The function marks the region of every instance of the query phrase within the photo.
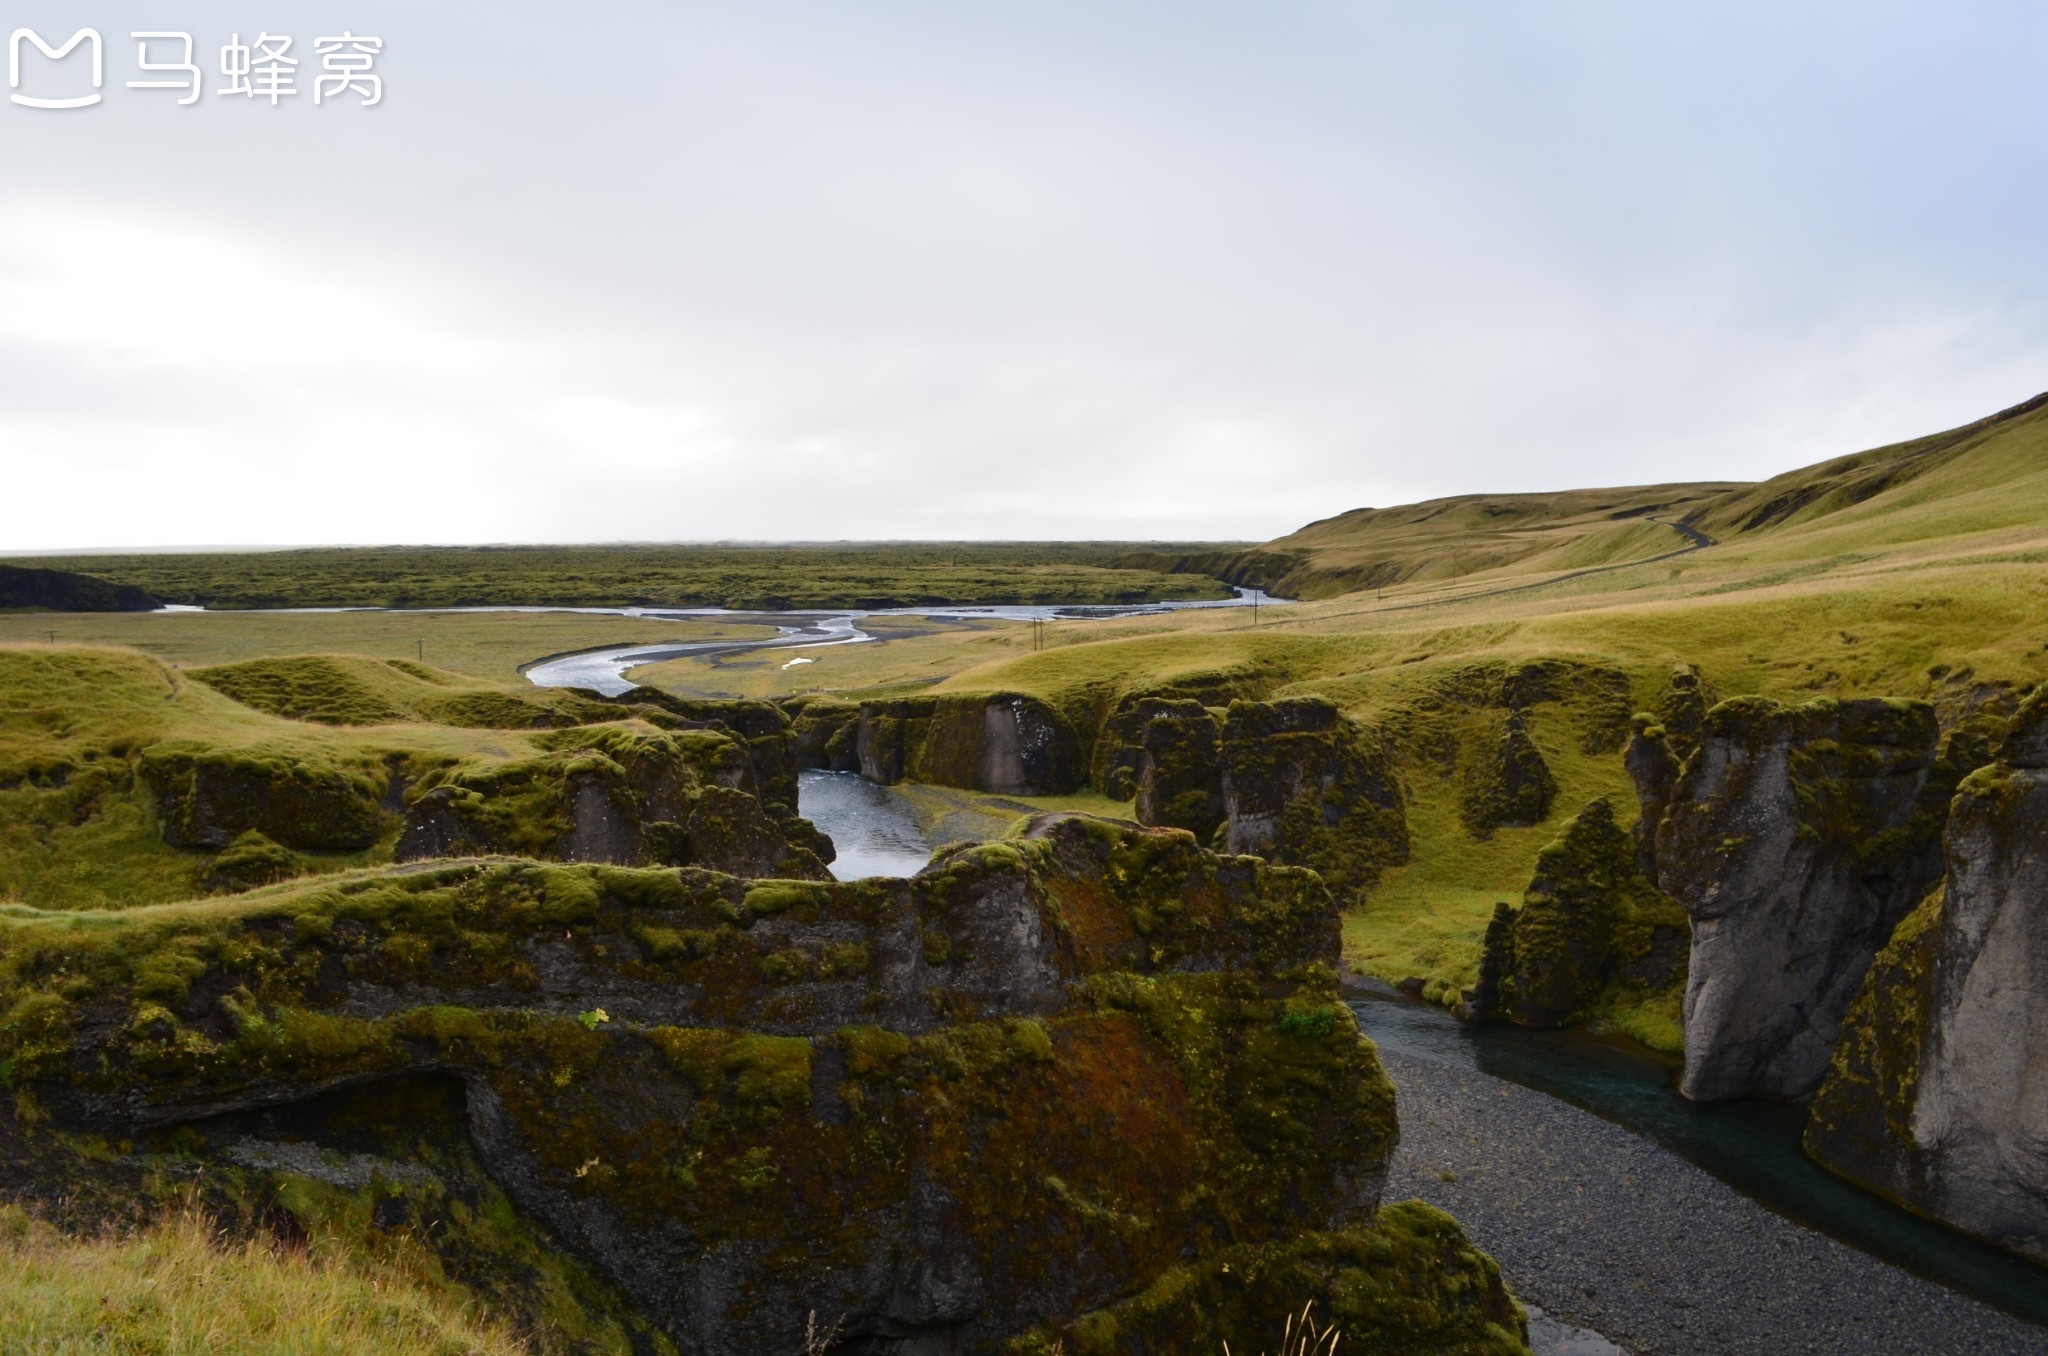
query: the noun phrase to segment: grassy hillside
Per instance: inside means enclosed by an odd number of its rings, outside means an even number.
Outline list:
[[[1674,670],[1691,667],[1722,697],[1757,692],[1788,700],[1867,694],[1927,698],[1951,727],[1982,706],[1996,710],[2048,676],[2048,409],[2034,403],[1963,430],[1840,459],[1762,485],[1471,499],[1328,519],[1270,548],[1369,556],[1375,547],[1404,542],[1406,578],[1376,590],[1260,612],[1188,613],[1055,627],[1042,653],[1024,629],[929,633],[903,641],[820,654],[818,665],[746,675],[762,691],[818,690],[860,697],[916,690],[1029,693],[1091,729],[1122,695],[1173,686],[1209,701],[1320,692],[1383,733],[1402,773],[1415,851],[1350,913],[1346,952],[1354,965],[1390,980],[1421,976],[1439,996],[1472,982],[1482,930],[1495,900],[1519,900],[1538,853],[1591,797],[1609,796],[1625,823],[1634,817],[1633,794],[1618,757],[1627,715],[1667,700]],[[1530,708],[1529,731],[1560,787],[1549,815],[1534,827],[1473,832],[1462,810],[1474,752],[1498,737],[1501,712],[1490,697],[1507,675],[1533,667],[1559,670],[1558,694]],[[684,659],[640,674],[683,691],[731,686],[733,668]],[[1642,508],[1726,538],[1663,560],[1626,557],[1681,540],[1673,527],[1610,515]],[[1445,562],[1498,550],[1491,569],[1451,574]],[[1796,509],[1758,516],[1764,505],[1797,501]],[[1654,542],[1618,533],[1669,533]]]
[[[1740,486],[1711,484],[1638,487],[1539,494],[1461,496],[1386,509],[1360,508],[1320,521],[1249,551],[1198,553],[1171,559],[1153,556],[1132,558],[1173,568],[1210,573],[1234,583],[1261,587],[1278,597],[1318,600],[1356,591],[1498,573],[1536,574],[1594,568],[1662,556],[1688,547],[1691,537],[1671,525]]]
[[[139,586],[167,602],[225,609],[306,607],[643,606],[767,609],[993,603],[1083,604],[1228,597],[1230,591],[1213,579],[1129,565],[1127,543],[972,543],[328,548],[219,554],[65,557],[64,566],[119,584]],[[1201,548],[1165,547],[1168,553]]]

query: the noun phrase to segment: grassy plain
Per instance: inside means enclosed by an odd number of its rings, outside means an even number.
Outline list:
[[[167,602],[227,609],[336,606],[447,607],[500,605],[721,607],[758,609],[995,603],[1100,603],[1229,597],[1229,589],[1199,574],[1169,574],[1127,561],[1136,547],[1127,543],[921,543],[893,543],[327,548],[226,553],[39,557],[10,563],[52,566],[142,588]],[[1146,545],[1163,556],[1216,548],[1202,545]]]
[[[298,654],[347,654],[418,662],[473,677],[507,683],[519,681],[519,666],[546,655],[612,646],[706,640],[771,638],[773,626],[718,620],[675,620],[561,612],[389,612],[64,613],[0,611],[0,643],[48,644],[52,632],[57,646],[126,646],[184,668]]]

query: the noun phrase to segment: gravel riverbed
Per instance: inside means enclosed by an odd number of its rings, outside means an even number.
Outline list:
[[[1539,1092],[1473,1071],[1382,1047],[1381,1056],[1398,1090],[1401,1144],[1390,1173],[1386,1200],[1418,1198],[1453,1213],[1477,1244],[1498,1259],[1514,1292],[1559,1324],[1587,1329],[1640,1356],[1780,1356],[1785,1353],[2048,1355],[2048,1331],[1896,1268],[1767,1210],[1688,1162],[1610,1122]],[[1592,1350],[1553,1341],[1558,1353]]]

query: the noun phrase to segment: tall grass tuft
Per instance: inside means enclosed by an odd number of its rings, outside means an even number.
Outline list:
[[[1313,1301],[1306,1304],[1300,1314],[1289,1316],[1285,1326],[1282,1343],[1277,1356],[1334,1356],[1341,1339],[1341,1332],[1333,1325],[1320,1325],[1312,1317]],[[1233,1356],[1226,1341],[1223,1345],[1224,1356]]]
[[[516,1336],[430,1283],[402,1257],[366,1260],[321,1247],[294,1248],[267,1241],[223,1238],[196,1210],[173,1211],[146,1229],[73,1238],[13,1207],[0,1207],[0,1350],[11,1352],[145,1352],[173,1356],[230,1353],[270,1356],[360,1356],[396,1352],[429,1356],[526,1356],[530,1348]]]

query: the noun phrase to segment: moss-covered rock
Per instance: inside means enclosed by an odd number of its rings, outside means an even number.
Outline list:
[[[759,797],[776,815],[793,815],[797,810],[799,761],[790,718],[776,703],[754,700],[718,700],[689,698],[640,685],[610,696],[580,690],[576,696],[609,704],[673,732],[706,732],[723,736],[734,745],[715,781]]]
[[[1012,694],[988,696],[954,695],[922,697],[862,704],[855,741],[859,770],[866,779],[887,785],[907,780],[1013,795],[1055,795],[1073,793],[1085,783],[1087,760],[1078,734],[1068,722],[1042,701]]]
[[[1499,735],[1469,765],[1466,783],[1459,801],[1463,820],[1476,835],[1484,836],[1499,827],[1529,827],[1547,819],[1557,790],[1556,781],[1529,732],[1527,720],[1521,709],[1512,709],[1505,715]]]
[[[154,796],[164,839],[174,847],[226,848],[245,832],[255,829],[274,841],[305,850],[358,850],[375,844],[395,818],[385,804],[395,773],[388,767],[370,762],[350,764],[319,759],[300,749],[274,751],[260,746],[222,750],[180,740],[150,747],[141,758],[140,773]]]
[[[1639,814],[1633,833],[1639,870],[1653,878],[1656,871],[1656,835],[1682,767],[1682,759],[1665,728],[1648,714],[1639,714],[1633,719],[1631,732],[1623,757],[1637,797]]]
[[[1418,1352],[1457,1353],[1461,1356],[1510,1356],[1527,1351],[1527,1317],[1507,1292],[1494,1262],[1472,1246],[1452,1218],[1417,1200],[1387,1206],[1371,1228],[1309,1235],[1283,1244],[1246,1247],[1167,1273],[1130,1299],[1008,1344],[1013,1356],[1043,1356],[1056,1350],[1080,1356],[1157,1356],[1164,1353],[1267,1350],[1290,1325],[1299,1332],[1305,1309],[1315,1326],[1339,1332],[1339,1349],[1389,1356]]]
[[[502,854],[566,861],[703,866],[736,873],[822,879],[832,846],[815,828],[740,787],[756,785],[754,756],[733,734],[708,730],[652,731],[613,726],[559,732],[555,750],[541,757],[481,768],[460,767],[438,771],[419,783],[395,852],[399,860]]]
[[[1541,852],[1520,909],[1502,909],[1488,928],[1481,986],[1465,999],[1468,1016],[1504,1016],[1526,1026],[1559,1026],[1587,1020],[1606,1011],[1636,1017],[1634,1034],[1643,1035],[1639,1013],[1660,1003],[1674,1009],[1685,978],[1686,914],[1640,872],[1631,835],[1620,828],[1606,799],[1596,799],[1564,826],[1560,837]]]
[[[286,880],[300,874],[305,863],[296,854],[254,829],[242,833],[213,860],[204,878],[205,888],[213,892],[234,892],[252,889]]]
[[[783,703],[791,720],[792,750],[797,766],[841,772],[860,771],[860,763],[857,745],[860,711],[859,704],[825,697],[805,697]]]
[[[1268,703],[1232,702],[1225,719],[1221,745],[1221,787],[1227,819],[1224,830],[1226,850],[1317,870],[1340,899],[1350,901],[1374,883],[1383,868],[1407,861],[1408,835],[1401,793],[1378,740],[1322,698],[1289,698]]]
[[[2048,1100],[2041,1094],[2041,1072],[2048,1060],[2048,821],[2048,688],[2021,705],[1995,762],[1962,781],[1945,833],[1947,878],[1894,932],[1857,993],[1804,1135],[1808,1153],[1835,1171],[1927,1215],[2048,1263]]]
[[[1271,671],[1251,663],[1226,669],[1177,675],[1173,680],[1119,695],[1096,725],[1089,765],[1089,782],[1111,800],[1129,800],[1136,796],[1142,767],[1146,731],[1153,719],[1163,711],[1181,709],[1175,704],[1191,702],[1218,712],[1234,700],[1263,700],[1281,680]]]
[[[1148,698],[1148,719],[1141,737],[1141,758],[1135,792],[1135,814],[1141,824],[1187,829],[1202,843],[1210,843],[1227,816],[1222,786],[1221,743],[1222,721],[1196,701]]]
[[[1938,759],[1935,717],[1927,703],[1872,699],[1787,706],[1760,697],[1726,700],[1707,713],[1695,752],[1674,785],[1656,836],[1658,883],[1692,918],[1692,947],[1684,1014],[1686,1063],[1680,1091],[1700,1101],[1743,1096],[1802,1097],[1814,1089],[1826,1071],[1844,1013],[1875,953],[1941,874],[1940,838],[1955,770]]]
[[[343,1089],[358,1108],[440,1079],[515,1235],[553,1238],[681,1350],[712,1355],[800,1349],[807,1315],[843,1323],[847,1351],[992,1350],[1045,1333],[1101,1334],[1118,1304],[1151,1293],[1150,1316],[1115,1322],[1159,1334],[1102,1350],[1202,1349],[1310,1293],[1385,1350],[1517,1351],[1517,1315],[1492,1268],[1438,1215],[1406,1210],[1373,1223],[1395,1130],[1392,1090],[1337,992],[1337,910],[1315,875],[1201,851],[1188,836],[1061,817],[1005,843],[954,849],[914,880],[849,882],[746,881],[712,873],[506,863],[450,864],[75,929],[56,922],[15,926],[0,957],[0,1069],[16,1096],[0,1108],[0,1139],[39,1165],[36,1189],[61,1193],[66,1179],[177,1162],[179,1181],[313,1183],[368,1212],[387,1198],[429,1206],[446,1170],[403,1117],[333,1141],[326,1117],[280,1115]],[[1251,1301],[1222,1277],[1233,1259],[1270,1283]]]
[[[1720,702],[1716,691],[1695,665],[1681,664],[1674,667],[1666,691],[1659,699],[1655,716],[1680,758],[1689,756],[1696,747],[1707,723],[1707,713]]]

